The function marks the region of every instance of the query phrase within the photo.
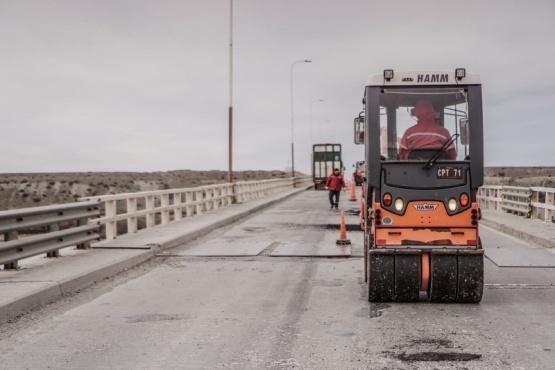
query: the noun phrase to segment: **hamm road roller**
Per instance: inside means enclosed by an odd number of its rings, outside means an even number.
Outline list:
[[[481,83],[478,75],[468,73],[462,68],[452,71],[425,71],[403,72],[384,70],[382,74],[369,76],[364,93],[364,124],[354,125],[364,135],[366,174],[361,220],[364,236],[365,277],[369,302],[413,302],[426,299],[431,302],[462,303],[477,303],[481,301],[484,281],[484,255],[480,240],[478,224],[481,217],[476,194],[483,181],[483,135]]]

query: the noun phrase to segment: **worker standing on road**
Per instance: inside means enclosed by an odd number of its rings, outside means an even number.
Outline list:
[[[343,176],[338,168],[335,168],[332,174],[330,174],[326,182],[326,188],[329,189],[329,200],[332,208],[338,209],[339,198],[340,196],[340,192],[342,188],[346,187]],[[335,202],[333,201],[335,197]]]

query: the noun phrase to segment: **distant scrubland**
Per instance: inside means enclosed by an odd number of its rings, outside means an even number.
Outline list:
[[[0,174],[0,210],[14,209],[54,204],[71,203],[81,197],[166,189],[194,187],[227,182],[227,171],[204,171],[178,170],[163,172],[91,172],[69,173],[22,173]],[[486,185],[536,186],[555,187],[555,167],[488,167],[484,172]],[[234,181],[242,181],[283,178],[290,177],[290,174],[283,171],[236,171],[234,175]]]
[[[489,167],[484,169],[485,183],[489,185],[505,185],[527,187],[527,186],[544,187],[555,187],[555,167]]]
[[[166,189],[195,187],[227,182],[228,171],[204,171],[179,170],[163,172],[93,172],[71,173],[22,173],[0,174],[0,210],[14,209],[74,202],[81,197]],[[234,181],[242,181],[283,178],[290,177],[290,173],[282,171],[238,171],[233,173]]]

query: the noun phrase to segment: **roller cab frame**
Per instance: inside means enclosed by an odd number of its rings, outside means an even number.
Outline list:
[[[476,74],[467,74],[463,68],[452,71],[428,71],[398,72],[388,69],[382,74],[369,77],[364,92],[364,135],[366,170],[365,192],[361,222],[364,233],[365,278],[368,286],[368,299],[372,302],[396,301],[409,302],[425,299],[434,302],[476,303],[481,301],[483,290],[483,250],[481,246],[478,226],[480,215],[476,192],[483,182],[483,135],[481,82]],[[409,148],[408,159],[400,159],[399,148],[404,132],[418,121],[413,115],[413,108],[418,100],[427,100],[433,104],[437,124],[446,128],[451,136],[442,147]],[[446,149],[453,145],[457,153],[456,158],[447,159]]]

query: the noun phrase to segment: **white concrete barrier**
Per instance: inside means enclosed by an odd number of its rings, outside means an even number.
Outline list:
[[[79,198],[79,201],[89,201],[94,200],[100,203],[100,208],[104,210],[100,218],[91,221],[102,227],[107,240],[116,239],[118,234],[138,232],[141,228],[151,228],[158,225],[163,225],[186,217],[190,217],[231,205],[233,203],[241,203],[252,200],[297,187],[309,186],[312,182],[311,176],[294,178],[263,180],[220,184],[191,188],[173,189],[97,196]],[[126,223],[126,232],[122,232],[123,227],[118,228],[118,223]],[[141,225],[139,219],[145,219]]]
[[[490,185],[484,185],[478,189],[478,198],[481,208],[513,213],[530,218],[536,218],[548,222],[554,222],[555,206],[555,188],[535,187],[521,187]]]

